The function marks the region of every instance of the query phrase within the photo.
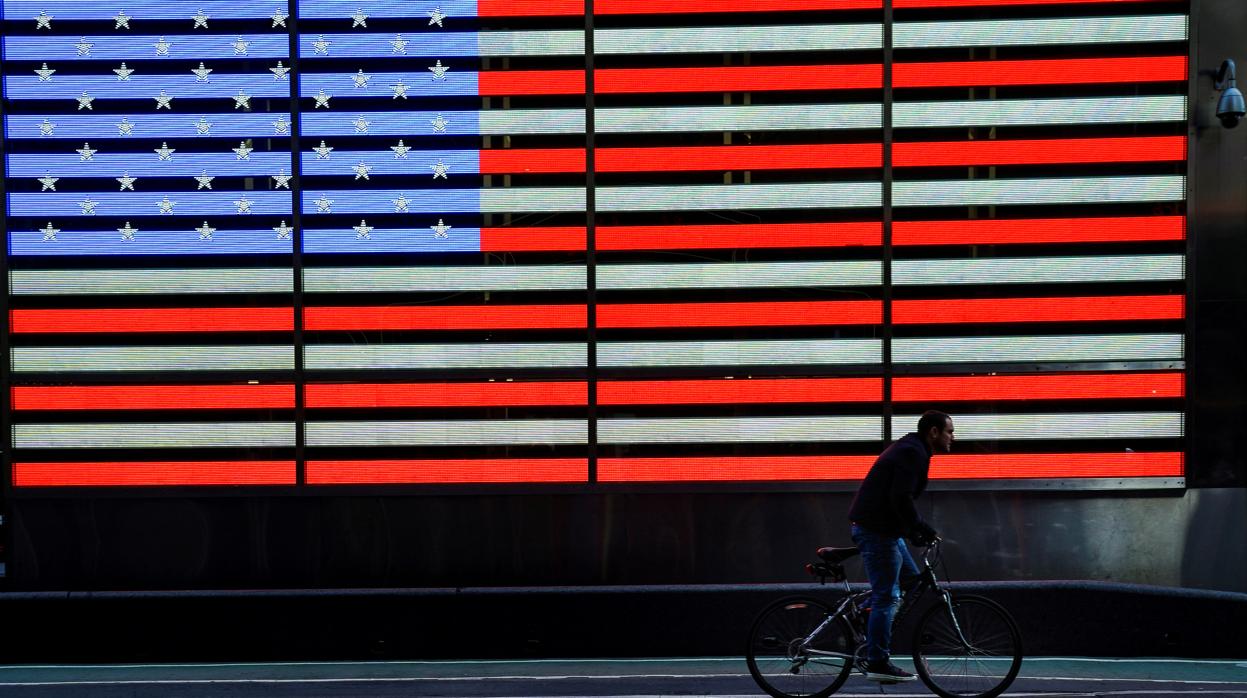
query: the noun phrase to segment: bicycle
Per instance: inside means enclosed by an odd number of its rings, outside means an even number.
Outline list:
[[[761,688],[775,698],[825,698],[841,688],[854,668],[865,675],[866,629],[870,591],[852,593],[842,563],[858,554],[858,549],[826,547],[816,551],[820,561],[805,566],[824,585],[828,579],[843,584],[844,595],[831,604],[811,596],[791,596],[772,603],[759,614],[750,631],[747,660],[750,673]],[[904,595],[893,624],[895,629],[926,592],[933,591],[938,595],[935,603],[922,614],[913,634],[912,651],[917,676],[940,698],[995,698],[1007,689],[1019,673],[1022,660],[1022,638],[1013,617],[998,603],[980,596],[956,593],[942,586],[934,570],[941,560],[941,540],[937,539],[922,551],[919,581]]]

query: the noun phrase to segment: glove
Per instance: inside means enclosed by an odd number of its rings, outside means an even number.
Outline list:
[[[927,546],[934,542],[938,535],[937,531],[931,526],[924,521],[919,521],[914,527],[911,533],[910,538],[915,545],[922,546]]]

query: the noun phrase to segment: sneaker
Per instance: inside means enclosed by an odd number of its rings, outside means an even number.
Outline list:
[[[869,680],[892,683],[911,681],[916,680],[916,676],[896,666],[889,660],[882,662],[871,662],[867,664],[866,673],[866,678]]]

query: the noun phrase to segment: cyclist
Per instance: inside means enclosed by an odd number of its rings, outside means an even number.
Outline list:
[[[919,571],[910,554],[904,540],[907,536],[917,545],[927,545],[936,538],[936,530],[920,517],[914,502],[926,488],[932,453],[949,453],[954,437],[954,427],[950,415],[930,409],[921,416],[916,431],[905,435],[887,448],[877,459],[862,482],[849,510],[852,539],[859,548],[871,589],[871,610],[867,628],[867,657],[866,678],[877,681],[894,682],[915,680],[914,675],[894,665],[890,660],[892,622],[900,602],[901,589],[917,581]]]

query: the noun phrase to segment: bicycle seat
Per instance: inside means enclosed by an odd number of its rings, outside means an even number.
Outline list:
[[[833,547],[821,547],[816,552],[817,556],[824,561],[834,564],[838,564],[846,560],[859,554],[859,550],[856,546],[839,548]]]

